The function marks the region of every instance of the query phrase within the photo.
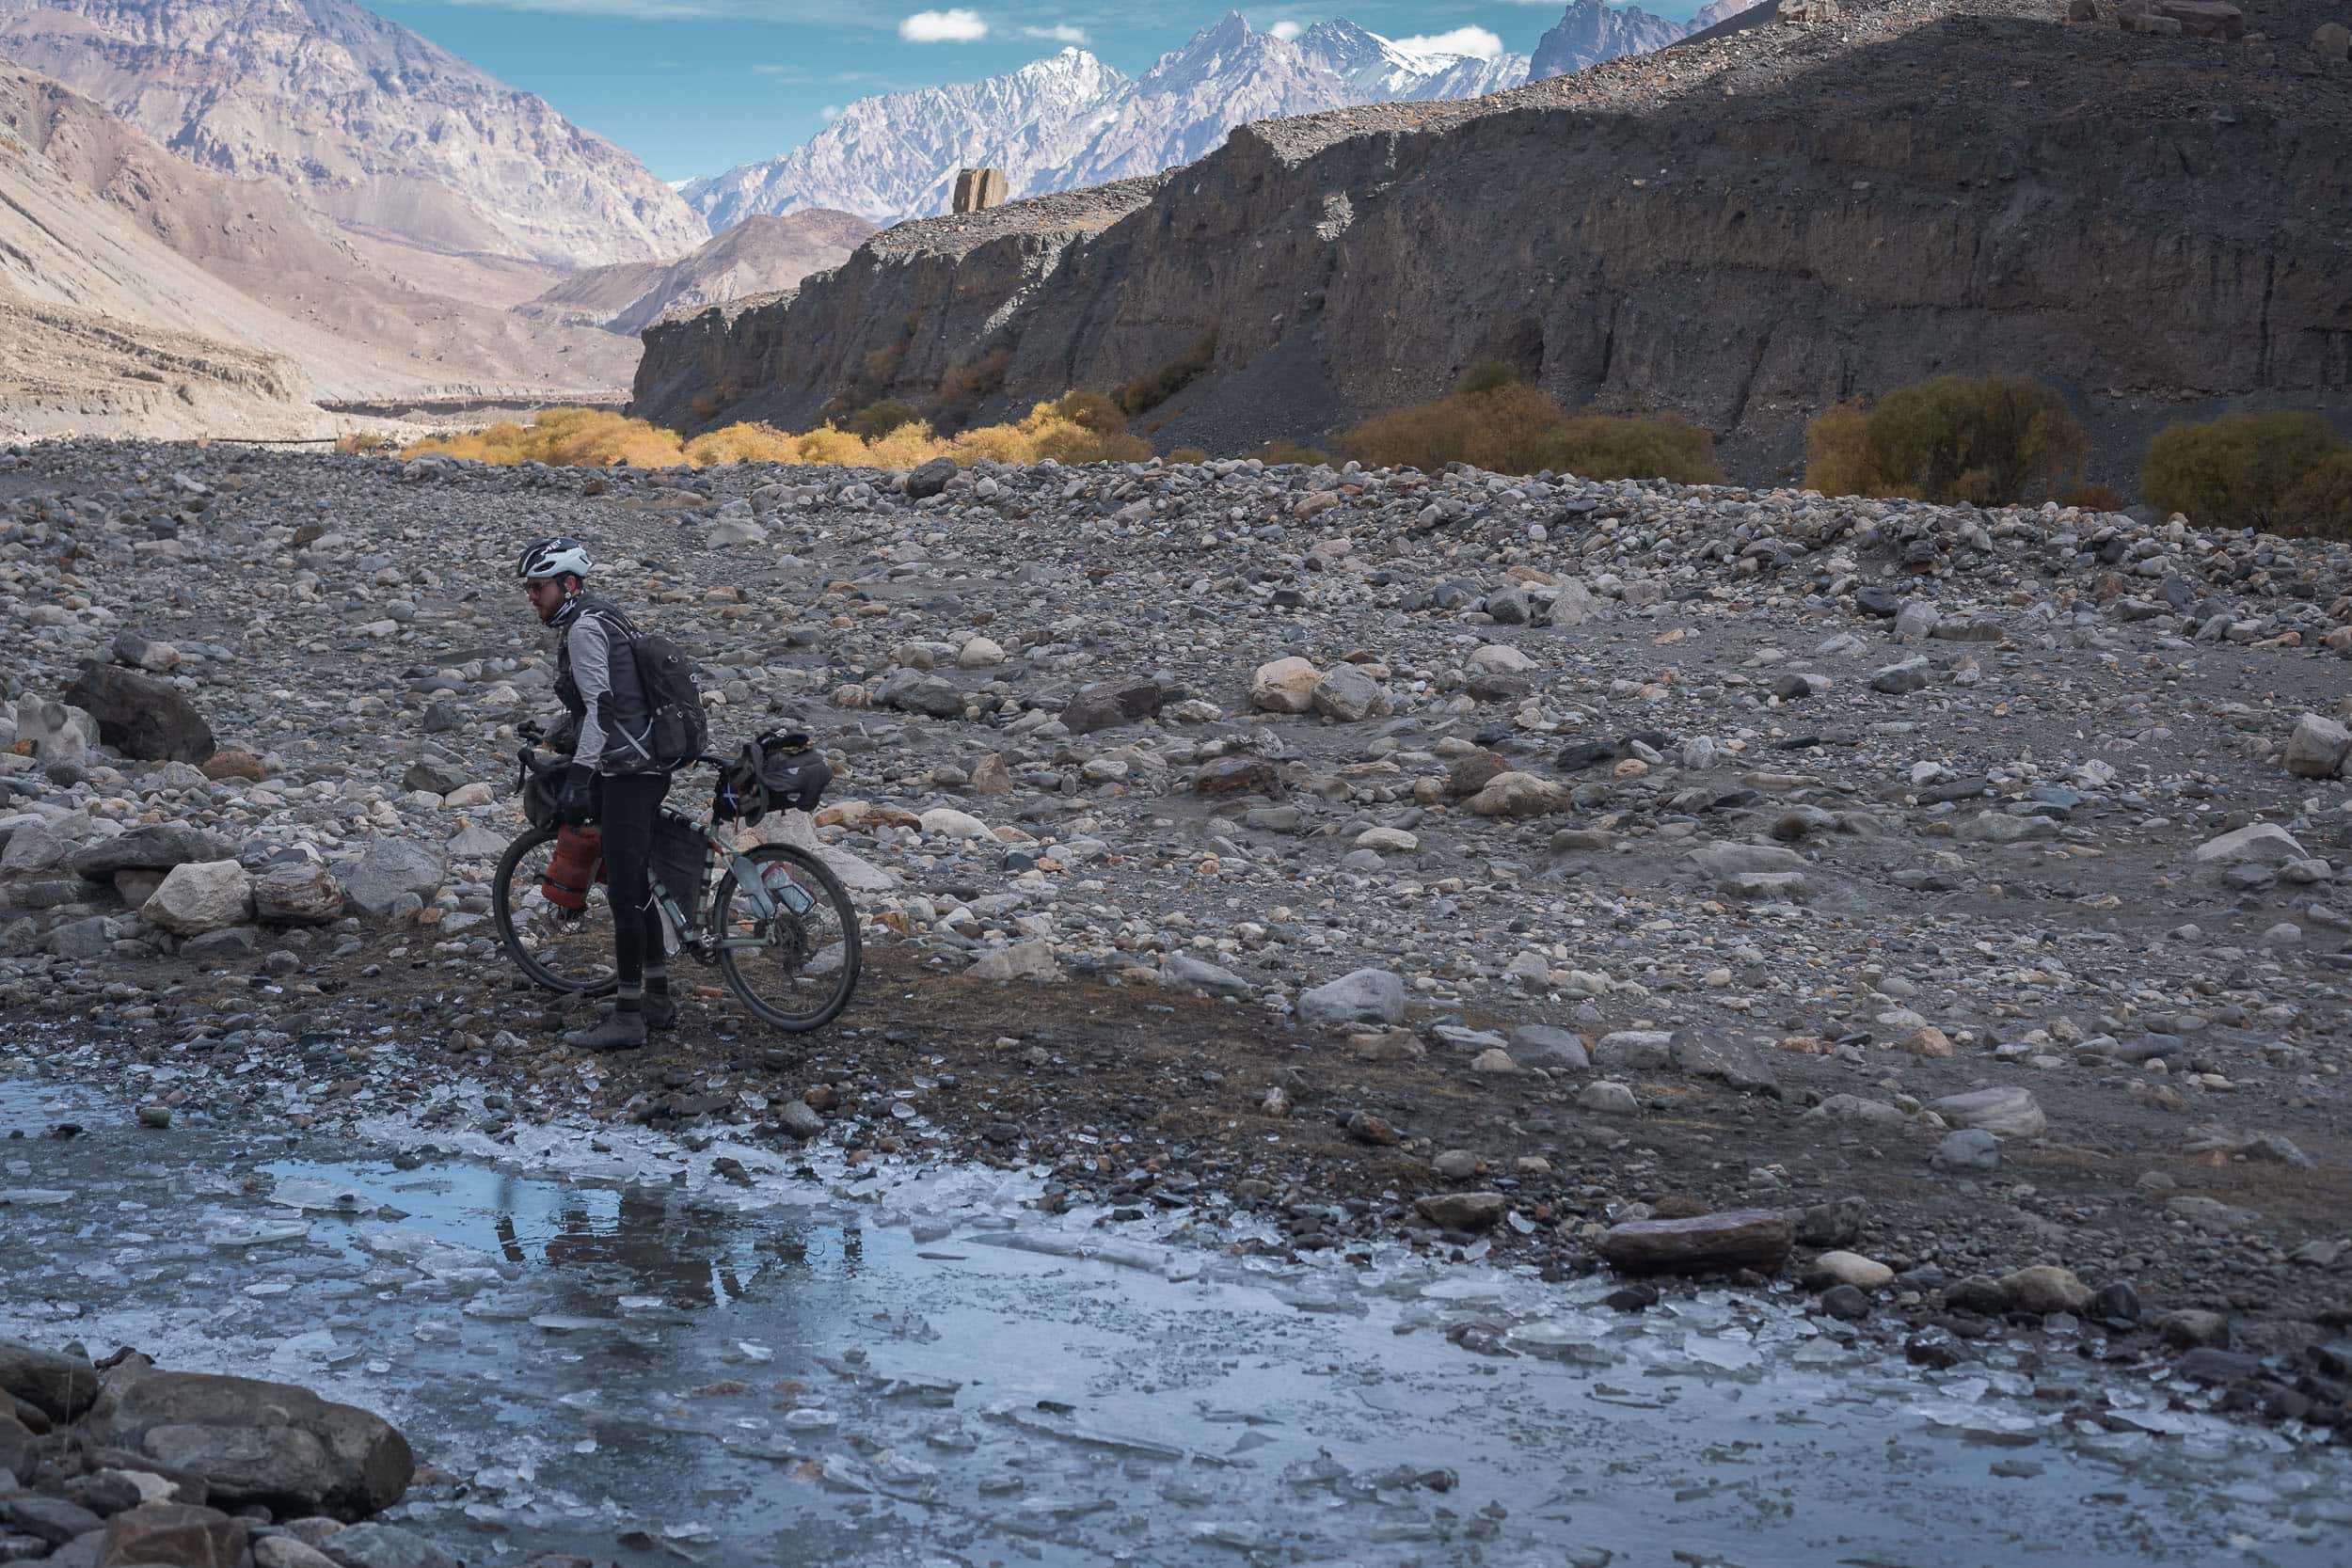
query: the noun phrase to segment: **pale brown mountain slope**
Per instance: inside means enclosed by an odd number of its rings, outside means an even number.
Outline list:
[[[227,177],[270,179],[333,219],[437,250],[528,257],[565,266],[677,257],[707,238],[707,226],[630,153],[570,123],[543,100],[507,86],[406,29],[342,0],[0,0],[0,53],[78,88],[190,163]]]
[[[632,355],[604,333],[523,320],[495,307],[421,291],[388,274],[273,183],[218,180],[174,158],[79,94],[29,71],[0,62],[0,124],[11,134],[0,162],[8,203],[0,209],[0,274],[24,301],[68,311],[40,329],[54,339],[79,311],[112,320],[112,328],[84,335],[86,352],[50,345],[59,385],[103,374],[109,356],[148,329],[192,335],[291,362],[279,376],[295,394],[332,400],[420,397],[469,388],[564,393],[606,391],[628,374]],[[231,350],[207,354],[180,344],[168,357],[195,365],[243,363]],[[133,429],[143,396],[122,405]]]
[[[580,271],[565,278],[527,306],[526,313],[596,325],[630,338],[665,315],[790,289],[810,274],[836,267],[879,229],[872,221],[852,214],[824,209],[807,209],[782,215],[757,214],[728,230],[668,267],[646,263],[624,263]]]

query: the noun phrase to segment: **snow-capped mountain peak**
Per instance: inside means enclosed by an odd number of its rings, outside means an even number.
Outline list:
[[[1477,97],[1518,86],[1531,78],[1530,55],[1504,53],[1493,58],[1403,45],[1340,18],[1320,23],[1291,40],[1253,31],[1239,11],[1229,11],[1132,80],[1076,46],[983,81],[859,100],[808,143],[783,157],[692,183],[682,193],[718,231],[755,213],[780,214],[804,207],[831,207],[889,221],[944,212],[959,166],[1003,167],[1016,198],[1152,173],[1205,155],[1237,124],[1371,103]],[[1611,14],[1585,22],[1575,41],[1587,53],[1622,39],[1680,37],[1681,24],[1580,0],[1562,18],[1565,28],[1589,5]]]

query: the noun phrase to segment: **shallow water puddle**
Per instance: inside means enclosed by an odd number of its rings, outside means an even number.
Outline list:
[[[1456,1563],[2336,1563],[2352,1552],[2352,1470],[2337,1451],[2166,1404],[2148,1386],[2102,1381],[2061,1342],[2023,1341],[1943,1375],[1921,1375],[1867,1338],[1845,1342],[1783,1308],[1722,1292],[1629,1318],[1600,1307],[1601,1280],[1557,1287],[1494,1271],[1391,1262],[1366,1275],[1140,1242],[1012,1208],[1000,1173],[953,1173],[889,1191],[763,1178],[747,1188],[611,1132],[509,1154],[509,1164],[426,1153],[414,1132],[397,1159],[204,1127],[147,1131],[96,1097],[0,1084],[0,1185],[58,1196],[0,1208],[12,1269],[0,1334],[103,1352],[129,1342],[168,1365],[282,1378],[385,1411],[434,1467],[399,1513],[478,1561],[560,1549],[629,1562]]]

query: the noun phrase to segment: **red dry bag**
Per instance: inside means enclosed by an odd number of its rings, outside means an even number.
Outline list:
[[[556,850],[540,886],[542,896],[561,910],[577,912],[584,909],[590,885],[604,880],[600,832],[596,828],[566,824],[557,829]]]

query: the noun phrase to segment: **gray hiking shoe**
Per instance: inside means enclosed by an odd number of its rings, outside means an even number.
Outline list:
[[[668,1031],[676,1028],[678,1011],[676,1002],[673,994],[648,991],[644,998],[644,1018],[648,1030]]]
[[[643,1047],[647,1041],[647,1015],[642,1010],[621,1010],[617,1006],[608,1010],[598,1022],[586,1028],[568,1032],[563,1037],[566,1045],[576,1049],[592,1050],[624,1050]]]

